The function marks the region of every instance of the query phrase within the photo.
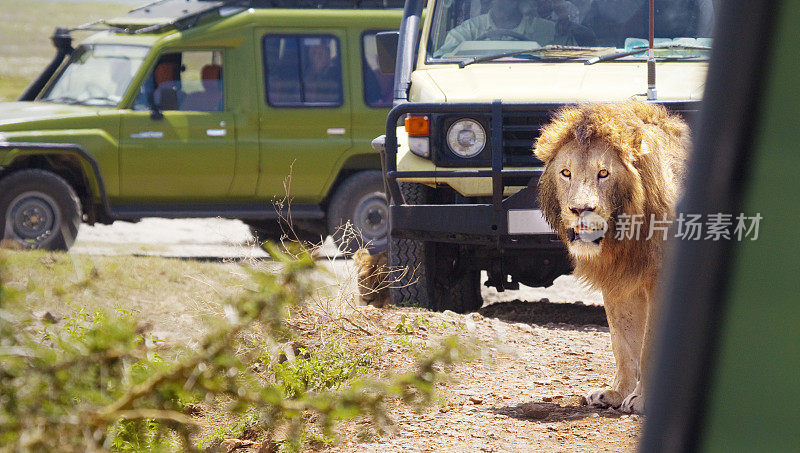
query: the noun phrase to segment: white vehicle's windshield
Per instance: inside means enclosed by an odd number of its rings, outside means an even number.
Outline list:
[[[116,106],[121,100],[133,77],[137,72],[149,50],[147,47],[122,45],[104,45],[85,45],[76,49],[66,65],[57,73],[55,81],[39,100],[48,102],[68,104],[78,104],[96,106]]]
[[[451,61],[490,55],[515,52],[542,46],[579,46],[587,49],[515,55],[507,58],[523,58],[539,60],[567,61],[579,55],[596,55],[648,46],[649,0],[441,0],[436,3],[428,47],[428,61]],[[711,45],[710,37],[713,27],[714,0],[656,0],[655,7],[654,46],[663,48],[656,52],[657,58],[692,59],[708,57],[708,51],[702,49]],[[642,54],[623,57],[622,60],[645,58]]]

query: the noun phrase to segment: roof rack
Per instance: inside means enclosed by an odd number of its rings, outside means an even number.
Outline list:
[[[181,14],[192,14],[196,12],[227,6],[231,7],[260,8],[289,8],[312,9],[370,9],[403,8],[405,0],[160,0],[131,11],[127,16],[136,17],[164,17],[165,12],[171,16]]]
[[[179,30],[193,27],[202,19],[213,16],[222,17],[228,16],[249,8],[334,9],[374,9],[403,8],[405,0],[160,0],[132,10],[124,16],[109,21],[103,20],[82,25],[71,30],[93,30],[98,25],[103,25],[117,32],[133,34],[151,33],[171,26]]]

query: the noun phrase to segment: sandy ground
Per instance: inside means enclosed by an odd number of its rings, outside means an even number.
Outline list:
[[[367,443],[356,441],[355,427],[345,425],[341,433],[341,444],[330,451],[353,452],[440,451],[557,452],[634,451],[643,419],[610,410],[597,410],[581,405],[581,396],[595,388],[607,385],[613,378],[613,357],[600,294],[588,290],[570,276],[561,276],[551,288],[528,288],[500,293],[484,287],[484,306],[479,313],[460,315],[451,312],[433,313],[416,309],[379,310],[368,307],[390,333],[402,314],[417,316],[461,332],[465,331],[486,347],[487,354],[478,360],[458,365],[451,373],[453,380],[439,386],[439,402],[422,414],[401,406],[391,408],[396,421],[395,429]],[[246,226],[238,221],[211,219],[170,220],[145,219],[137,224],[121,222],[108,226],[82,226],[71,253],[75,255],[152,255],[204,259],[266,258],[266,254],[255,246]],[[351,261],[329,257],[320,261],[336,273],[352,271]],[[386,350],[385,367],[399,366],[408,358],[396,351]],[[435,333],[419,331],[414,334],[426,341]]]
[[[125,254],[191,258],[242,258],[247,257],[266,258],[267,254],[255,245],[247,226],[240,221],[216,219],[196,219],[176,220],[153,218],[147,218],[137,223],[118,221],[110,225],[81,225],[76,241],[70,251],[73,254],[114,255]]]
[[[485,355],[477,360],[458,365],[447,376],[453,380],[437,386],[440,402],[420,414],[403,406],[391,408],[396,424],[393,430],[369,443],[355,442],[355,430],[342,430],[343,444],[330,450],[340,452],[574,452],[635,451],[643,419],[613,410],[597,410],[582,405],[581,397],[594,388],[607,386],[613,375],[613,362],[608,331],[602,324],[605,317],[601,307],[560,303],[518,303],[495,303],[473,314],[429,313],[423,315],[434,325],[441,323],[463,328],[485,348]],[[387,348],[386,357],[390,366],[402,363],[403,358]],[[434,329],[429,329],[429,335],[419,331],[414,337],[430,341]],[[384,325],[396,321],[390,315]]]

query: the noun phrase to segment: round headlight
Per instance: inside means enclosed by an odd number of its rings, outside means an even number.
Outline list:
[[[451,125],[447,134],[447,141],[448,145],[453,152],[460,157],[465,158],[471,158],[477,155],[484,149],[486,142],[486,134],[480,123],[471,119],[460,119]]]

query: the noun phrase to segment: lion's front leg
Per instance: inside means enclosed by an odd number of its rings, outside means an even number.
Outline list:
[[[615,408],[620,408],[624,400],[623,394],[612,388],[598,388],[589,392],[585,397],[587,405],[591,407],[606,408],[610,407]]]
[[[638,414],[643,414],[645,410],[645,397],[643,384],[641,380],[640,380],[633,392],[624,399],[619,409],[624,412]]]
[[[586,397],[588,406],[605,408],[609,407],[620,408],[628,396],[634,392],[638,384],[640,359],[647,315],[646,298],[638,295],[625,295],[621,296],[613,291],[603,290],[604,303],[608,321],[616,367],[614,382],[611,388],[602,388],[591,391]]]
[[[653,333],[656,322],[655,318],[656,308],[652,296],[648,294],[645,299],[646,313],[647,316],[643,341],[640,358],[640,365],[639,380],[633,392],[625,398],[620,408],[624,412],[643,414],[645,410],[646,401],[645,394],[649,377],[650,353],[652,349]]]

